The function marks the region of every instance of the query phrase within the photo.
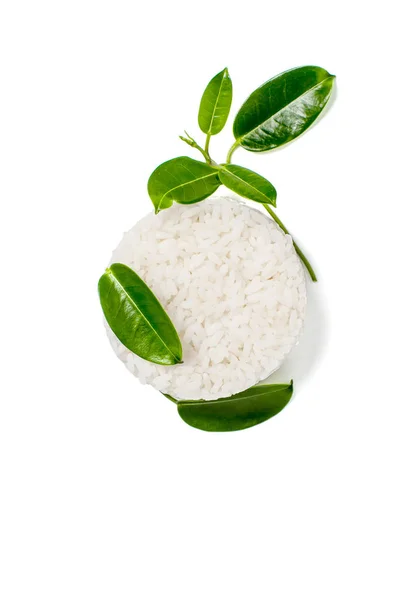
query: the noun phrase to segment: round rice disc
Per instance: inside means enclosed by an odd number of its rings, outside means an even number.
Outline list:
[[[170,317],[179,335],[183,350],[183,365],[162,366],[143,360],[125,348],[106,324],[110,341],[117,355],[140,381],[178,399],[214,399],[238,393],[265,379],[280,366],[289,352],[297,343],[303,327],[306,304],[306,292],[304,271],[291,240],[265,212],[232,198],[213,196],[197,204],[187,205],[176,204],[156,215],[152,213],[141,220],[126,233],[112,256],[111,262],[124,263],[137,272],[155,294]]]

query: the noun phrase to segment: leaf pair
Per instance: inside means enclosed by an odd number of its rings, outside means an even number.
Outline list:
[[[293,393],[293,381],[288,384],[282,384],[260,385],[252,387],[231,397],[208,401],[201,400],[197,401],[188,401],[176,400],[167,395],[167,397],[177,404],[177,408],[180,416],[186,423],[198,429],[214,432],[221,432],[242,430],[264,422],[279,413],[289,402]]]
[[[263,152],[279,147],[291,141],[303,133],[316,119],[324,108],[331,94],[334,78],[325,69],[315,66],[305,66],[285,71],[268,81],[253,92],[240,108],[234,120],[233,131],[237,144],[250,151]],[[202,97],[198,119],[201,130],[208,135],[215,135],[223,129],[228,117],[232,100],[232,83],[226,68],[211,80]]]
[[[160,165],[152,174],[148,183],[148,191],[154,205],[156,213],[171,206],[174,201],[183,204],[190,204],[198,202],[206,198],[215,192],[222,183],[231,190],[244,197],[265,204],[276,205],[276,191],[273,185],[261,176],[248,169],[235,165],[214,166],[183,156],[168,161]]]

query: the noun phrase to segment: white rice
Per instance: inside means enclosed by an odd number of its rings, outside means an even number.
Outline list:
[[[109,338],[117,355],[141,382],[179,399],[214,399],[238,393],[265,379],[277,369],[298,340],[303,327],[306,303],[306,294],[304,270],[289,237],[264,212],[233,199],[224,197],[212,197],[202,202],[191,205],[176,204],[156,215],[152,212],[127,232],[113,254],[111,262],[121,262],[134,269],[153,291],[174,323],[182,343],[184,364],[173,366],[160,366],[141,359],[126,349],[107,326]]]

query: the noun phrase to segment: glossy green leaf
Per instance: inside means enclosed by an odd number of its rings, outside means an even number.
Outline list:
[[[273,78],[253,92],[240,109],[235,119],[233,127],[234,135],[238,143],[246,149],[255,152],[267,151],[287,143],[303,133],[317,118],[325,106],[331,94],[334,77],[322,68],[313,66],[306,66],[287,71]]]
[[[220,182],[231,190],[244,197],[264,204],[270,204],[276,207],[276,201],[277,193],[275,188],[270,182],[260,175],[246,168],[237,165],[227,164],[221,167],[219,173]]]
[[[198,122],[201,130],[206,134],[214,135],[220,132],[225,125],[229,114],[232,100],[232,83],[227,68],[215,76],[209,83],[205,90],[201,100],[198,117]]]
[[[139,276],[126,265],[116,263],[109,266],[99,281],[98,287],[101,305],[106,319],[111,329],[124,346],[142,358],[160,365],[172,365],[182,362],[182,347],[177,333],[170,319],[154,294]]]
[[[263,422],[279,413],[287,404],[292,397],[293,389],[293,381],[288,384],[275,384],[255,386],[228,398],[208,401],[201,400],[197,401],[184,401],[171,399],[177,403],[177,408],[180,416],[185,422],[193,427],[203,430],[217,432],[234,431],[248,428]]]
[[[179,157],[170,160],[157,167],[150,177],[148,183],[148,192],[155,208],[156,213],[171,206],[174,201],[183,204],[189,204],[201,201],[216,191],[220,184],[218,176],[218,170],[214,167],[202,162],[186,157]]]

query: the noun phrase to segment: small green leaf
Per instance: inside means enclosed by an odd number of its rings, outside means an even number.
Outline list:
[[[215,76],[209,83],[205,90],[201,100],[198,117],[198,122],[201,130],[208,135],[214,135],[220,132],[226,124],[230,109],[232,100],[232,83],[227,68]]]
[[[227,164],[221,167],[219,173],[220,182],[231,190],[244,197],[264,204],[270,204],[276,207],[276,201],[277,193],[275,188],[270,182],[260,175],[246,168],[237,165]]]
[[[248,428],[263,422],[279,413],[288,403],[292,396],[293,390],[293,381],[288,384],[275,384],[254,386],[245,391],[227,398],[208,401],[201,400],[197,401],[182,401],[169,398],[176,403],[180,417],[188,424],[198,429],[216,432],[234,431]]]
[[[172,365],[182,362],[182,347],[177,333],[170,319],[154,294],[139,276],[126,265],[115,263],[108,268],[99,281],[98,287],[101,305],[106,319],[111,329],[124,346],[143,359],[162,365]]]
[[[216,191],[220,184],[218,176],[218,170],[214,167],[202,162],[186,157],[178,157],[165,162],[155,169],[151,175],[148,182],[148,192],[155,208],[156,213],[171,206],[174,201],[183,204],[189,204],[201,201]]]
[[[306,66],[287,71],[273,78],[253,92],[239,110],[234,122],[233,129],[234,135],[238,143],[246,149],[255,152],[263,152],[281,146],[294,139],[305,131],[316,119],[324,108],[331,94],[334,78],[324,69],[314,66]]]

